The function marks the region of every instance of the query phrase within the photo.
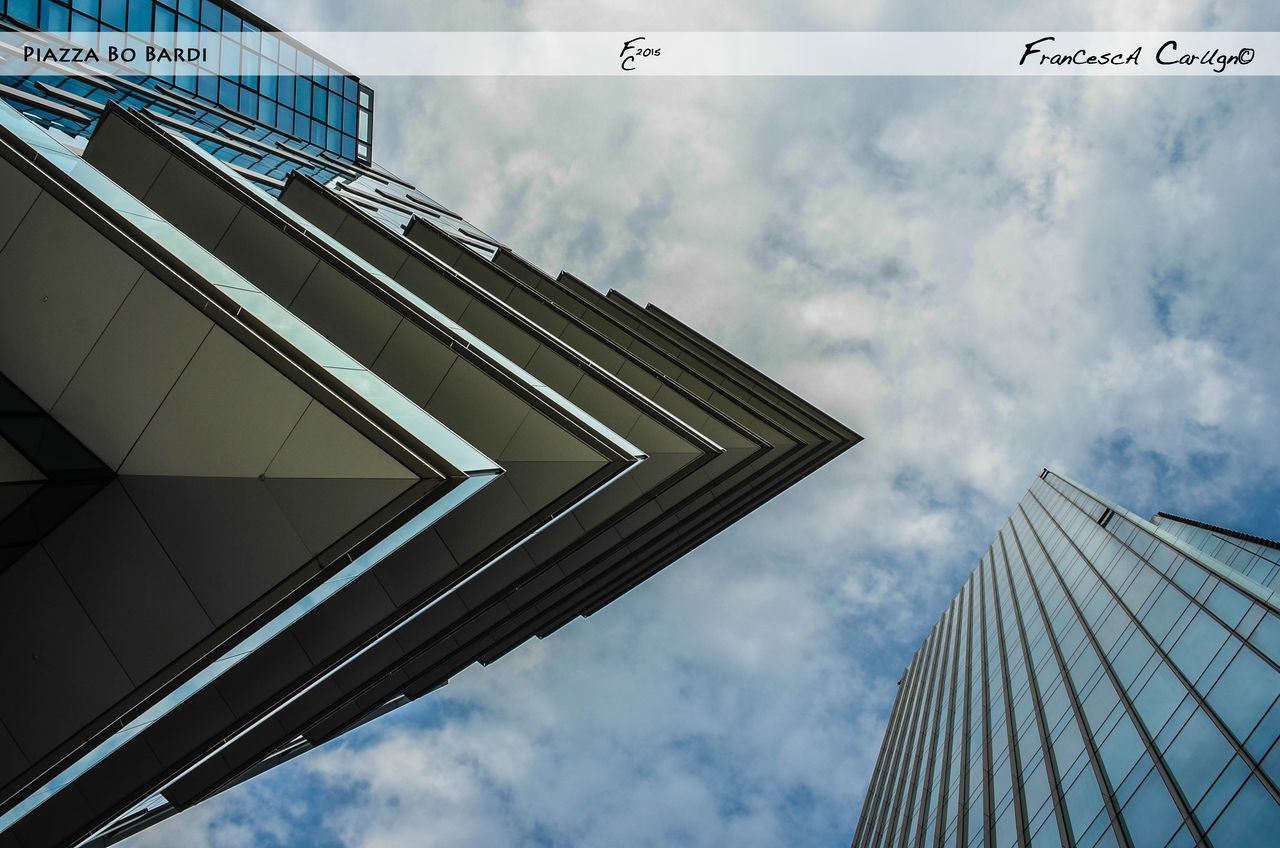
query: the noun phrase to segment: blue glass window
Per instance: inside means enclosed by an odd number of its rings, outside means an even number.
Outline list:
[[[1189,804],[1195,806],[1232,757],[1233,752],[1229,744],[1203,710],[1197,710],[1186,723],[1165,752],[1164,757],[1175,779],[1181,787]]]
[[[1190,561],[1184,561],[1173,575],[1173,581],[1194,597],[1208,576],[1202,567]]]
[[[1280,662],[1280,617],[1268,613],[1263,615],[1249,640],[1274,661]]]
[[[1280,691],[1280,675],[1250,650],[1245,649],[1238,653],[1208,694],[1207,700],[1233,734],[1242,739],[1247,738]]]
[[[1240,621],[1251,605],[1250,601],[1238,590],[1225,583],[1219,583],[1206,600],[1205,605],[1222,619],[1228,626],[1235,627]]]
[[[97,18],[99,14],[98,0],[71,0],[71,6],[73,10],[80,12],[92,17]]]
[[[1208,833],[1214,844],[1242,848],[1273,846],[1280,831],[1280,808],[1256,778],[1250,778],[1244,785]]]
[[[40,29],[53,32],[69,32],[69,11],[67,7],[55,4],[49,0],[42,0],[40,12]]]
[[[1084,833],[1083,838],[1076,837],[1080,846],[1089,845],[1095,848],[1118,848],[1118,843],[1112,830],[1109,818],[1105,811],[1101,811],[1095,818]]]
[[[998,817],[995,827],[996,845],[1013,845],[1016,841],[1016,829],[1017,823],[1014,811],[1011,805]]]
[[[1133,560],[1133,567],[1137,570],[1132,580],[1124,590],[1122,595],[1127,605],[1132,609],[1136,610],[1141,608],[1157,584],[1161,582],[1157,573],[1149,568],[1139,567],[1136,560],[1131,553],[1126,553],[1123,558]]]
[[[177,16],[173,11],[157,6],[154,10],[154,25],[156,33],[167,32],[172,32],[176,31],[176,22]],[[113,0],[104,0],[104,7],[107,2],[113,2]]]
[[[259,91],[262,97],[274,100],[276,98],[278,77],[274,74],[278,66],[264,59],[262,61],[261,74],[259,77]]]
[[[1100,679],[1082,702],[1082,708],[1088,725],[1094,729],[1100,727],[1104,720],[1112,711],[1118,703],[1118,699],[1114,689],[1108,681]]]
[[[294,107],[299,113],[309,114],[311,110],[311,98],[312,84],[306,77],[298,76],[295,79],[295,90]]]
[[[1233,758],[1225,771],[1219,776],[1203,799],[1193,809],[1197,819],[1205,829],[1212,824],[1250,774],[1250,770],[1238,756]]]
[[[1122,810],[1128,824],[1134,848],[1163,848],[1182,822],[1182,818],[1157,771],[1153,768]]]
[[[1269,709],[1269,710],[1247,741],[1245,745],[1246,750],[1254,757],[1260,760],[1280,737],[1280,700]]]
[[[292,108],[294,104],[294,95],[296,84],[296,78],[288,75],[283,75],[278,77],[278,99],[281,105],[287,108]]]
[[[35,27],[38,23],[38,5],[37,0],[8,0],[7,7],[7,13],[19,21]]]
[[[1099,747],[1099,754],[1106,773],[1114,785],[1119,785],[1130,772],[1146,750],[1143,741],[1129,719],[1125,718],[1119,722]]]
[[[1103,810],[1103,800],[1096,781],[1091,772],[1086,771],[1079,776],[1064,794],[1068,819],[1077,832],[1083,830]]]
[[[1134,706],[1150,734],[1157,734],[1185,696],[1186,690],[1167,663],[1161,662],[1140,692],[1133,700]]]
[[[1195,683],[1197,690],[1203,693],[1209,691],[1213,685],[1241,648],[1242,644],[1238,638],[1230,636],[1201,676]]]
[[[214,31],[221,31],[221,17],[222,11],[220,7],[210,0],[202,0],[199,19],[202,26],[207,27]]]
[[[1129,687],[1140,677],[1156,653],[1145,637],[1135,631],[1121,649],[1117,651],[1112,661],[1114,670],[1122,686]]]
[[[1168,653],[1180,671],[1191,681],[1198,679],[1227,638],[1227,632],[1204,611],[1198,611]]]
[[[239,75],[240,69],[240,46],[231,39],[219,38],[221,52],[218,67],[220,73],[224,75],[233,76]]]
[[[1145,625],[1155,640],[1159,641],[1166,635],[1188,607],[1189,603],[1183,595],[1172,586],[1166,585],[1155,598],[1153,604],[1142,618]]]
[[[207,46],[207,51],[205,51],[200,61],[200,65],[205,68],[216,73],[220,62],[220,48],[222,39],[205,36],[201,40],[202,46]]]
[[[1171,716],[1153,740],[1157,750],[1165,750],[1198,706],[1194,698],[1188,695],[1181,700]]]
[[[342,129],[343,133],[350,136],[354,136],[356,132],[357,120],[357,112],[355,102],[348,100],[344,100],[342,111]]]
[[[207,74],[202,74],[197,77],[197,95],[208,100],[216,102],[218,98],[218,77]]]
[[[153,31],[153,3],[149,0],[128,0],[128,9],[127,30],[135,32],[146,32]]]

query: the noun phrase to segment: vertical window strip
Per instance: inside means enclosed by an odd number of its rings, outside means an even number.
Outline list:
[[[923,813],[923,797],[926,781],[922,781],[922,767],[931,749],[936,707],[941,695],[939,683],[939,670],[945,655],[945,636],[949,616],[946,611],[932,634],[935,646],[928,674],[927,697],[919,717],[919,730],[913,748],[911,760],[911,776],[908,789],[902,800],[900,821],[895,828],[899,833],[892,845],[908,845],[911,827]]]
[[[992,585],[992,599],[996,622],[996,634],[999,646],[1000,672],[1006,716],[1005,726],[1009,745],[1009,756],[1008,763],[1012,776],[1013,807],[1015,816],[1018,845],[1026,845],[1029,840],[1026,802],[1022,784],[1022,760],[1017,741],[1020,729],[1016,726],[1009,659],[1011,655],[1005,632],[1005,617],[1000,598],[1000,581],[995,565],[994,546],[988,553],[989,563],[984,563],[990,574]]]
[[[881,839],[894,798],[893,789],[906,760],[907,750],[907,739],[917,707],[918,700],[924,688],[925,666],[923,659],[927,654],[929,644],[927,639],[917,651],[904,674],[904,678],[891,717],[892,736],[882,745],[882,750],[891,752],[885,762],[885,770],[876,787],[873,802],[874,815],[868,817],[868,823],[863,845],[876,847]]]
[[[950,703],[947,714],[947,736],[945,744],[946,760],[943,770],[942,783],[939,790],[940,802],[937,810],[933,848],[942,848],[946,843],[946,835],[952,828],[952,822],[958,822],[960,809],[964,806],[965,800],[961,792],[961,778],[966,762],[963,746],[966,727],[962,725],[966,717],[967,689],[962,689],[967,669],[967,657],[965,650],[967,639],[968,617],[965,613],[965,594],[963,586],[954,603],[956,609]]]
[[[922,684],[918,699],[911,710],[910,723],[899,758],[899,773],[888,797],[889,810],[876,841],[876,845],[898,846],[897,835],[901,830],[900,820],[906,811],[904,802],[913,765],[917,760],[924,715],[931,697],[933,680],[931,672],[938,645],[937,634],[940,626],[936,625],[929,635],[922,657]]]
[[[977,572],[979,580],[979,591],[978,604],[980,629],[982,640],[980,652],[981,662],[983,726],[983,785],[982,789],[984,817],[983,826],[983,845],[995,848],[994,829],[994,804],[992,779],[993,767],[993,758],[991,738],[991,714],[990,675],[988,658],[989,650],[987,635],[986,579],[984,570],[979,568]]]
[[[1121,705],[1137,733],[1147,754],[1164,784],[1190,833],[1198,844],[1205,844],[1204,833],[1189,807],[1181,789],[1173,778],[1158,750],[1150,733],[1141,719],[1126,688],[1122,685],[1106,653],[1099,642],[1075,595],[1064,580],[1058,563],[1050,556],[1050,570],[1061,583],[1068,603],[1098,658],[1104,673],[1117,693]],[[1087,562],[1086,558],[1070,536],[1065,533],[1034,491],[1031,498],[1079,557]],[[1032,531],[1040,538],[1028,514],[1028,522],[1032,524]]]
[[[958,622],[958,599],[953,599],[947,612],[948,622],[943,659],[939,674],[944,683],[942,697],[937,699],[927,775],[915,845],[932,848],[941,836],[940,820],[945,811],[948,785],[952,720],[954,709]],[[927,838],[932,827],[933,839]]]
[[[878,758],[876,767],[864,801],[864,808],[872,812],[861,817],[858,831],[855,835],[853,846],[870,846],[874,835],[879,832],[889,796],[887,791],[896,776],[898,766],[902,761],[903,739],[917,693],[922,685],[922,663],[918,660],[925,650],[923,644],[904,671]]]
[[[960,776],[956,830],[957,836],[957,846],[966,847],[969,828],[968,813],[970,806],[969,800],[971,789],[969,782],[972,738],[973,674],[973,579],[969,578],[962,590],[965,634],[965,658],[964,713],[961,730],[963,735],[962,752],[960,760]]]
[[[1065,804],[1062,794],[1061,775],[1052,747],[1043,709],[1043,704],[1046,688],[1041,686],[1039,674],[1033,666],[1028,630],[1024,621],[1005,536],[1006,531],[1012,535],[1013,529],[1011,522],[998,536],[1005,574],[1007,578],[1020,645],[1026,666],[1030,696],[1033,701],[1033,712],[1043,757],[1043,765],[1049,778],[1050,788],[1050,799],[1060,837],[1064,845],[1075,844],[1065,814]],[[1027,833],[1028,844],[1034,834]]]
[[[1062,652],[1058,635],[1052,631],[1051,622],[1042,591],[1036,579],[1015,522],[1010,521],[1011,534],[1018,551],[1022,566],[1027,575],[1041,623],[1045,630],[1057,668],[1070,703],[1070,710],[1077,729],[1083,741],[1091,771],[1101,792],[1112,830],[1121,848],[1131,848],[1132,843],[1115,803],[1114,788],[1110,783],[1102,766],[1097,744],[1085,722],[1079,694],[1068,672],[1067,661]],[[1047,565],[1049,561],[1048,552],[1028,521],[1027,526]],[[1088,827],[1088,822],[1072,823],[1078,828]],[[1022,506],[1014,517],[1021,515]],[[1063,788],[1059,785],[1059,799]]]

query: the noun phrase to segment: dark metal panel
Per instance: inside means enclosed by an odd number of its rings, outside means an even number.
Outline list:
[[[428,528],[405,544],[401,549],[381,563],[375,571],[376,576],[393,602],[399,607],[443,581],[458,567],[458,562],[452,555],[435,528]]]
[[[4,674],[6,697],[0,699],[0,717],[27,759],[34,761],[47,753],[132,689],[128,676],[43,549],[36,546],[0,576],[0,667]]]
[[[404,318],[398,312],[354,283],[343,273],[329,264],[318,263],[288,306],[293,313],[323,334],[363,365],[371,365]]]
[[[232,198],[209,190],[202,176],[189,166],[175,158],[170,158],[147,192],[139,198],[148,206],[204,248],[212,250],[228,230],[240,207]],[[191,198],[199,198],[201,202],[193,203]]]
[[[264,484],[295,531],[311,553],[318,556],[349,532],[352,528],[371,516],[416,482],[411,479],[318,478],[285,478],[268,476]],[[417,484],[418,494],[424,494],[440,482]]]
[[[210,634],[214,625],[117,480],[113,482],[44,540],[44,548],[136,686]]]
[[[330,657],[395,610],[395,606],[372,573],[367,573],[348,584],[342,591],[341,605],[325,604],[314,610],[289,629],[310,657],[313,664]]]
[[[0,245],[6,243],[27,214],[40,192],[37,186],[6,161],[0,160],[0,185],[4,185],[4,191],[0,193]]]
[[[242,211],[237,215],[211,252],[282,305],[292,302],[308,278],[316,269],[319,259],[282,231],[270,226],[252,214]],[[153,145],[137,144],[137,148],[144,150],[155,149]],[[123,122],[107,121],[103,126],[118,126]],[[204,187],[204,193],[212,195],[217,192],[210,187]]]
[[[107,466],[118,469],[214,325],[211,321],[149,273],[144,272],[102,333],[51,410],[54,417],[92,448]]]
[[[0,288],[0,370],[43,408],[51,408],[140,276],[143,268],[47,193],[37,199],[0,253],[4,269],[4,286]]]
[[[312,661],[292,633],[284,633],[250,654],[225,673],[214,685],[221,697],[233,714],[240,716],[247,715],[266,699],[274,694],[283,682],[302,677],[312,666]]]
[[[128,477],[122,479],[128,493],[146,517],[160,542],[216,625],[223,623],[311,559],[311,555],[272,496],[264,480],[230,478]]]

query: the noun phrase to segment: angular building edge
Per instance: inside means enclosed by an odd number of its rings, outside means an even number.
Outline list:
[[[404,181],[365,161],[346,159],[223,107],[146,80],[73,81],[63,90],[22,79],[0,93],[53,135],[5,110],[6,180],[36,179],[34,200],[15,188],[0,215],[0,262],[18,280],[5,297],[41,296],[73,312],[88,290],[54,293],[8,237],[62,200],[57,226],[85,244],[58,261],[102,253],[93,274],[144,272],[146,286],[119,284],[125,306],[102,303],[73,370],[18,331],[0,363],[18,379],[0,412],[0,458],[17,456],[12,489],[28,499],[1,519],[22,530],[14,564],[0,574],[48,574],[72,602],[93,590],[91,562],[56,528],[77,523],[85,542],[97,539],[83,517],[142,510],[134,535],[110,542],[140,551],[117,582],[125,593],[145,578],[157,604],[183,582],[200,617],[219,611],[207,636],[170,639],[172,658],[139,651],[144,615],[121,621],[127,595],[88,609],[81,631],[123,665],[119,680],[76,681],[55,643],[32,652],[22,696],[0,708],[0,846],[108,844],[445,684],[452,675],[603,606],[856,443],[861,437],[666,314],[590,288],[571,275],[547,276]],[[217,544],[191,545],[192,521],[248,529],[274,509],[280,520],[244,535],[276,582],[251,587],[221,568]],[[41,425],[66,458],[85,454],[71,478],[7,422],[38,408]],[[131,409],[137,432],[116,432],[71,402],[83,394]],[[119,388],[185,349],[186,366],[142,398]],[[8,617],[14,644],[49,638],[19,615]],[[232,360],[260,377],[228,388],[216,382]],[[240,592],[239,600],[200,589],[207,572]],[[9,314],[40,318],[49,310],[14,300]],[[276,423],[245,429],[209,423],[257,417]],[[71,712],[88,685],[97,705]],[[181,317],[171,323],[136,323],[162,313]],[[281,545],[301,557],[282,570]],[[261,501],[267,512],[229,508]]]

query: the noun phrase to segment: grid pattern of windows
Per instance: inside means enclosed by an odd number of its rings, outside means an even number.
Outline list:
[[[12,22],[53,33],[106,31],[156,33],[159,48],[187,47],[195,34],[222,33],[207,54],[207,64],[179,65],[176,75],[156,78],[161,84],[242,115],[348,161],[369,163],[371,147],[373,93],[355,78],[329,67],[322,58],[278,34],[261,28],[234,11],[209,0],[0,0],[0,9]],[[132,45],[142,62],[144,42]]]
[[[1036,481],[906,669],[854,841],[855,848],[956,848],[956,846],[1115,846],[1115,848],[1172,848],[1185,845],[1271,846],[1280,830],[1280,613],[1250,581],[1223,579],[1227,569],[1198,552],[1213,549],[1239,551],[1240,544],[1193,544],[1199,551],[1174,542],[1165,532],[1048,471]],[[1190,546],[1192,526],[1178,538]]]
[[[299,141],[275,129],[213,106],[204,109],[198,101],[188,97],[168,96],[154,88],[152,79],[138,84],[115,78],[112,82],[84,77],[60,77],[56,88],[39,78],[4,78],[0,95],[13,102],[27,118],[44,127],[56,129],[72,137],[86,138],[92,134],[108,101],[143,112],[171,131],[178,132],[216,158],[233,166],[270,193],[278,194],[287,175],[297,169],[323,183],[338,177],[352,181],[362,173],[362,167],[328,155],[323,149]]]
[[[1280,545],[1220,528],[1162,513],[1153,518],[1153,523],[1174,537],[1204,552],[1249,578],[1272,589],[1280,588]]]

